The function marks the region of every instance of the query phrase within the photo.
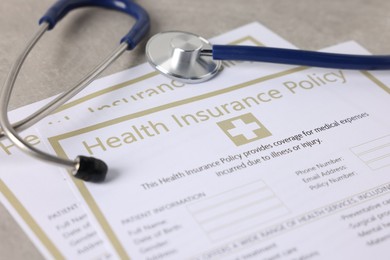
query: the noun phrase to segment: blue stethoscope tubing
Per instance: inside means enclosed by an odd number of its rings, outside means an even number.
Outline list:
[[[145,37],[150,27],[150,19],[148,13],[141,6],[130,0],[61,0],[56,2],[53,6],[49,8],[39,21],[39,24],[46,23],[49,25],[48,30],[53,29],[57,23],[59,21],[71,11],[83,7],[99,7],[119,11],[127,14],[135,18],[136,22],[128,33],[119,42],[128,44],[128,50],[135,48],[140,41]]]
[[[375,56],[369,55],[355,55],[331,53],[301,50],[296,50],[279,48],[250,46],[218,45],[212,45],[212,57],[216,60],[230,60],[253,61],[305,66],[339,69],[362,70],[386,70],[390,69],[390,56],[384,55],[379,55]]]
[[[74,160],[57,157],[39,150],[24,141],[18,134],[16,130],[22,130],[32,125],[59,107],[82,90],[90,83],[106,68],[125,51],[134,49],[146,35],[150,26],[150,19],[148,14],[141,6],[130,0],[59,0],[49,9],[39,21],[40,28],[18,57],[12,67],[0,94],[0,123],[1,127],[0,138],[5,136],[23,151],[32,156],[46,161],[70,168],[74,176],[86,181],[99,182],[104,180],[108,169],[107,165],[101,160],[91,157],[79,156]],[[24,61],[31,50],[46,31],[53,29],[59,21],[71,11],[83,7],[100,7],[123,12],[135,18],[135,23],[131,29],[121,40],[120,46],[116,49],[72,88],[55,99],[28,117],[12,125],[9,120],[8,115],[9,101],[15,81]],[[346,69],[367,70],[385,70],[390,69],[390,56],[376,56],[339,54],[265,47],[214,45],[211,50],[202,51],[206,55],[212,55],[213,59],[220,60],[232,60],[255,61],[305,66]]]

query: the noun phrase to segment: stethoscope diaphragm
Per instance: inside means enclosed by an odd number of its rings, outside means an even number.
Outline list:
[[[191,33],[176,31],[170,31],[168,32],[158,33],[149,40],[146,47],[146,56],[149,63],[160,72],[170,78],[179,80],[179,81],[187,83],[197,83],[209,80],[211,78],[216,75],[221,65],[221,61],[215,60],[209,55],[205,54],[209,49],[211,52],[212,46],[206,39]]]

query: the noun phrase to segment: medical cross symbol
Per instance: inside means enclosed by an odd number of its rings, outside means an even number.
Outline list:
[[[256,122],[252,122],[248,124],[246,123],[241,119],[238,119],[230,122],[234,125],[234,128],[226,131],[233,137],[240,135],[242,135],[248,140],[258,137],[258,136],[254,131],[262,128]]]
[[[247,113],[233,118],[228,119],[223,121],[217,122],[217,124],[232,142],[237,146],[247,144],[255,141],[272,135],[266,127],[251,113]]]

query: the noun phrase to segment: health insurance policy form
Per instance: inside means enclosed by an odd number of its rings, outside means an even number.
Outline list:
[[[113,118],[93,125],[86,119],[88,126],[48,138],[57,154],[71,158],[81,153],[104,159],[112,169],[107,183],[99,185],[75,181],[75,187],[122,258],[147,259],[388,259],[390,238],[390,207],[389,144],[390,124],[387,112],[390,108],[389,90],[383,82],[390,81],[386,75],[381,79],[368,72],[336,70],[284,66],[282,71],[263,74],[274,65],[249,63],[235,63],[228,67],[214,80],[198,85],[186,85],[175,91],[160,92],[153,86],[159,81],[150,81],[120,95],[116,91],[111,98],[105,97],[100,105],[85,104],[91,115],[96,115],[103,111],[110,111]],[[337,47],[333,51],[364,53],[364,49],[353,43]],[[256,39],[256,31],[252,29],[248,35]],[[117,117],[126,107],[129,113]],[[50,133],[42,123],[40,131]],[[83,118],[81,108],[77,114]],[[225,43],[236,39],[226,39]],[[176,100],[171,100],[174,92]]]
[[[0,200],[5,206],[41,252],[45,258],[65,259],[104,259],[116,258],[116,254],[103,234],[99,234],[99,229],[92,225],[80,202],[73,195],[68,186],[66,179],[58,172],[58,168],[29,157],[22,153],[6,139],[1,139],[0,144]],[[135,85],[145,83],[143,81],[158,75],[154,72],[150,72],[149,66],[141,66],[135,69],[103,78],[94,82],[91,87],[82,93],[82,98],[73,101],[60,109],[59,115],[55,120],[46,122],[49,127],[65,126],[68,122],[70,126],[76,117],[67,112],[74,105],[82,105],[84,101],[96,97],[99,101],[105,93],[114,93],[114,90],[123,88],[127,91],[125,87],[131,88]],[[260,40],[269,45],[275,45],[281,47],[292,47],[290,44],[265,28],[258,25],[253,25],[233,34],[242,40],[249,39],[249,43],[259,44],[253,39],[241,35],[247,36],[249,30],[257,30],[261,32]],[[29,105],[11,112],[10,115],[14,121],[22,118],[43,105],[47,100]],[[43,143],[44,137],[39,135],[35,128],[23,132],[22,136],[31,144],[45,150]],[[176,82],[168,82],[166,83],[179,89],[182,85]],[[99,114],[99,118],[94,118],[94,123],[98,120],[108,120]],[[115,87],[107,87],[107,85],[115,83]],[[165,78],[161,78],[162,84],[166,82]],[[145,68],[149,69],[145,76]],[[118,99],[112,105],[117,105]]]

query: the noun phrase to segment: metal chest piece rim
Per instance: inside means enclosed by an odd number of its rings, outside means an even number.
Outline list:
[[[212,45],[205,39],[197,35],[190,33],[178,31],[171,31],[155,34],[148,42],[146,46],[146,56],[149,64],[161,73],[172,79],[187,83],[198,83],[206,81],[215,76],[219,70],[222,62],[213,60],[212,56],[206,56],[201,54],[202,51],[212,49]]]

